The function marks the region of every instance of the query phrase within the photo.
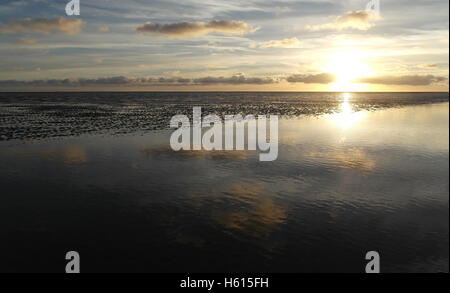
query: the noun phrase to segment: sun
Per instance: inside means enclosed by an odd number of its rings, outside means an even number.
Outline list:
[[[365,85],[356,83],[353,82],[359,78],[372,75],[370,66],[365,63],[364,58],[364,54],[360,51],[349,49],[330,55],[327,59],[330,61],[321,69],[336,76],[336,81],[331,85],[331,89],[335,91],[344,91],[342,92],[359,91],[364,90]]]

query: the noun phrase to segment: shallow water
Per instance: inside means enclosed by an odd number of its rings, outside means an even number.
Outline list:
[[[86,93],[0,93],[0,140],[25,139],[36,139],[71,136],[87,134],[118,134],[140,131],[168,129],[170,118],[178,114],[191,115],[193,106],[201,106],[205,115],[214,113],[222,116],[227,114],[260,115],[276,114],[285,117],[295,117],[306,115],[315,116],[340,112],[340,106],[346,100],[345,95],[338,93],[187,93],[127,93],[90,92]],[[410,105],[428,104],[449,101],[448,93],[355,93],[351,95],[352,110],[372,110]]]
[[[95,131],[54,130],[57,124],[79,125],[71,115],[60,115],[61,120],[50,120],[48,110],[40,110],[14,121],[8,105],[14,105],[14,111],[30,111],[30,104],[40,108],[44,103],[65,104],[63,98],[33,101],[33,97],[2,100],[2,119],[13,125],[24,119],[37,127],[32,131],[6,131],[2,121],[3,140],[0,144],[0,182],[2,189],[0,200],[0,272],[49,271],[64,272],[65,252],[75,250],[81,254],[83,271],[148,272],[364,272],[366,252],[374,250],[380,253],[383,272],[449,272],[449,111],[448,94],[437,94],[428,100],[424,94],[389,102],[386,97],[336,94],[331,98],[298,101],[286,99],[295,106],[288,107],[283,99],[279,109],[268,107],[267,113],[281,112],[279,158],[274,162],[259,162],[257,152],[172,152],[169,146],[170,131],[164,128],[168,114],[153,121],[155,109],[149,109],[145,117],[133,114],[123,128],[111,123],[119,116],[102,121]],[[235,101],[235,108],[247,113],[254,101],[243,106]],[[74,103],[53,113],[53,119],[68,109],[78,108]],[[149,130],[134,120],[138,118],[157,126]],[[207,111],[225,113],[216,108],[221,103],[213,103]],[[89,126],[92,120],[81,119],[80,124]],[[143,107],[138,100],[133,109]],[[207,100],[193,103],[209,105]],[[21,129],[26,126],[17,124],[15,128]]]

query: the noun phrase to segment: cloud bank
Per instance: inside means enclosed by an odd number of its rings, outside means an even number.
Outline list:
[[[195,78],[175,77],[143,77],[139,78],[122,76],[94,78],[90,79],[85,78],[65,79],[32,80],[28,81],[12,80],[0,80],[0,87],[27,87],[32,86],[36,87],[45,86],[53,86],[57,87],[64,86],[92,86],[105,85],[128,86],[189,86],[228,85],[261,85],[276,84],[281,82],[284,78],[272,77],[248,77],[241,73],[226,77],[222,76],[216,77],[211,76]],[[335,76],[326,72],[321,74],[298,74],[292,75],[284,79],[290,83],[323,84],[331,83],[335,81]]]
[[[327,84],[332,83],[336,81],[336,76],[332,74],[328,73],[321,73],[319,74],[295,74],[288,77],[285,79],[290,83],[296,83],[315,84]]]
[[[163,77],[146,77],[138,78],[121,76],[96,78],[90,79],[83,78],[69,79],[59,79],[37,80],[26,81],[12,80],[0,80],[0,87],[43,87],[41,86],[55,87],[68,86],[66,87],[87,86],[112,85],[121,86],[165,86],[169,85],[176,86],[211,85],[246,85],[260,85],[277,83],[278,79],[267,77],[247,77],[242,74],[237,74],[229,77],[206,77],[190,79],[192,78],[175,77],[171,78]]]
[[[213,20],[207,23],[203,22],[184,22],[168,24],[163,24],[147,22],[143,25],[137,27],[136,31],[142,34],[157,34],[169,37],[176,37],[180,38],[185,37],[199,36],[213,33],[217,33],[229,35],[241,35],[254,32],[258,29],[242,21],[224,20]]]
[[[407,75],[405,76],[384,76],[361,78],[356,80],[355,82],[360,83],[372,84],[387,85],[399,85],[420,86],[426,86],[431,84],[444,82],[449,79],[446,77],[430,75],[426,75],[422,76],[418,75]]]
[[[208,85],[215,84],[229,84],[233,85],[248,84],[257,84],[255,85],[270,84],[277,83],[278,81],[276,79],[268,77],[266,78],[255,77],[249,78],[246,77],[242,74],[237,74],[239,75],[234,75],[230,77],[209,77],[194,79],[194,84]]]
[[[36,80],[0,80],[0,88],[41,87],[74,87],[97,86],[122,86],[126,87],[133,86],[137,87],[142,86],[199,86],[222,85],[264,85],[277,84],[283,81],[290,83],[319,84],[329,84],[336,81],[336,76],[329,73],[320,73],[318,74],[294,74],[284,78],[276,77],[248,77],[243,74],[237,74],[225,77],[221,76],[216,77],[210,76],[196,78],[176,77],[129,77],[123,76],[92,78],[79,78]],[[428,75],[412,75],[410,76],[390,76],[368,77],[355,80],[355,83],[386,85],[426,86],[436,83],[449,82],[447,77]]]
[[[0,23],[0,34],[19,33],[39,33],[48,34],[54,31],[61,33],[70,35],[78,33],[83,22],[79,19],[68,19],[64,18],[50,19],[39,18],[41,19],[33,19],[27,18],[25,19],[19,19],[11,20],[6,24]]]

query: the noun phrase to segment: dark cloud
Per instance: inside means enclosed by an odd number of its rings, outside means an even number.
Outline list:
[[[286,78],[287,81],[291,83],[296,83],[315,84],[327,84],[332,83],[336,81],[336,76],[332,74],[328,73],[322,73],[318,74],[295,74],[290,76]]]
[[[266,84],[272,84],[278,82],[276,79],[270,78],[269,77],[263,78],[257,77],[249,78],[243,75],[243,74],[240,74],[229,77],[206,77],[202,78],[194,79],[194,83],[203,85],[224,84],[240,85],[243,84],[255,84],[259,85]]]
[[[0,88],[27,87],[64,87],[109,86],[133,86],[137,87],[142,86],[197,86],[220,85],[263,85],[279,83],[282,79],[273,77],[248,77],[243,74],[237,74],[226,77],[212,77],[212,76],[197,78],[171,77],[143,77],[139,78],[122,76],[95,78],[90,79],[86,78],[62,79],[32,80],[27,81],[13,80],[0,80]],[[386,76],[362,78],[354,81],[358,83],[394,85],[401,85],[424,86],[442,82],[448,81],[448,77],[442,77],[430,75],[423,76],[415,75],[409,76]],[[321,73],[319,74],[295,74],[283,79],[290,83],[321,84],[328,84],[336,81],[336,76],[329,73]]]
[[[448,80],[448,78],[439,76],[429,75],[422,75],[424,76],[416,75],[407,75],[405,76],[385,76],[371,77],[361,78],[355,81],[359,83],[375,84],[388,85],[400,85],[421,86],[425,86],[446,81]]]
[[[60,33],[69,34],[74,34],[78,33],[83,22],[79,19],[67,19],[65,18],[47,19],[42,18],[38,19],[25,18],[27,19],[19,19],[11,20],[6,24],[0,23],[0,34],[15,33],[42,33],[47,34],[51,32],[56,31]]]
[[[218,33],[232,35],[240,35],[256,31],[257,29],[242,21],[222,20],[213,20],[208,23],[200,22],[184,22],[168,24],[163,24],[147,22],[146,24],[137,27],[136,31],[143,34],[158,34],[170,37],[181,37],[198,36],[213,33]]]
[[[180,77],[168,78],[164,77],[154,78],[132,78],[123,76],[99,78],[88,79],[84,78],[72,79],[60,79],[38,80],[25,81],[13,80],[0,80],[0,87],[58,87],[97,86],[103,85],[120,86],[166,86],[164,85],[179,86],[206,85],[227,84],[233,85],[252,84],[270,84],[278,82],[277,80],[272,78],[252,77],[247,77],[241,74],[240,74],[229,77],[206,77],[194,79]]]
[[[73,80],[74,83],[78,83],[81,85],[111,85],[109,84],[116,85],[125,85],[133,83],[137,81],[134,79],[122,76],[119,76],[115,77],[103,78],[91,79],[87,79],[81,78],[77,80]]]

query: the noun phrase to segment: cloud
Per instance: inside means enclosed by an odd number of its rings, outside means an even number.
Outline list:
[[[336,76],[330,73],[322,73],[318,74],[295,74],[288,77],[285,79],[290,83],[296,83],[315,84],[327,84],[332,83],[336,81]]]
[[[103,86],[133,86],[137,87],[142,86],[198,86],[221,85],[259,85],[276,84],[282,81],[282,78],[272,77],[248,77],[243,74],[236,74],[228,77],[214,77],[210,76],[197,78],[188,78],[179,76],[165,77],[129,77],[123,76],[92,78],[49,79],[45,80],[30,80],[26,81],[20,80],[0,80],[0,87],[64,87]],[[360,78],[354,81],[358,83],[392,85],[427,86],[436,83],[440,83],[448,81],[448,77],[429,75],[420,76],[418,75],[412,75],[408,76],[385,76]],[[286,82],[293,83],[318,84],[328,84],[336,81],[336,76],[329,73],[322,73],[318,74],[294,74],[285,78]]]
[[[123,86],[179,86],[208,85],[227,84],[231,85],[254,84],[259,85],[277,83],[279,80],[268,77],[247,77],[242,74],[238,74],[228,77],[204,77],[195,79],[180,77],[147,77],[137,78],[121,76],[96,78],[88,79],[84,78],[72,79],[60,79],[38,80],[23,81],[17,80],[0,80],[0,87],[63,87],[92,86],[108,85]]]
[[[368,30],[375,25],[370,21],[380,20],[380,16],[376,14],[370,13],[366,11],[360,10],[362,11],[351,11],[343,15],[335,17],[334,21],[330,23],[327,23],[319,25],[307,26],[306,28],[311,31],[332,30],[342,30],[349,29],[364,30]]]
[[[260,85],[265,84],[272,84],[277,82],[277,80],[273,78],[268,77],[264,78],[257,77],[249,78],[246,77],[242,74],[238,74],[230,77],[206,77],[202,78],[194,79],[194,83],[197,84],[205,85],[220,84],[230,84],[234,85],[247,84],[256,84]]]
[[[17,33],[42,33],[47,34],[54,31],[65,34],[69,34],[69,35],[78,33],[80,31],[80,27],[83,22],[79,19],[68,19],[64,18],[50,19],[33,19],[28,18],[24,19],[17,19],[7,22],[7,24],[0,23],[0,34]]]
[[[436,68],[439,66],[436,64],[422,64],[417,67],[421,68],[425,68],[423,69],[432,68]]]
[[[37,43],[37,41],[33,39],[22,38],[18,40],[17,44],[22,45],[33,45]]]
[[[151,66],[147,64],[140,64],[136,67],[140,70],[147,70],[151,68]]]
[[[269,48],[273,47],[282,48],[290,48],[297,47],[299,46],[301,42],[295,37],[289,39],[288,38],[281,40],[276,40],[265,43],[260,45],[259,47],[262,48]]]
[[[93,79],[89,79],[81,78],[77,80],[67,80],[70,82],[75,85],[79,84],[80,85],[122,85],[133,84],[135,81],[135,79],[126,77],[124,76],[118,76],[116,77],[110,77]]]
[[[98,29],[99,32],[109,32],[109,27],[107,26],[100,26]]]
[[[177,76],[179,76],[181,72],[176,70],[174,71],[170,71],[164,72],[164,75]]]
[[[184,37],[205,35],[211,33],[218,33],[230,35],[242,35],[246,33],[254,32],[258,29],[242,21],[220,20],[213,20],[208,23],[200,22],[184,22],[168,24],[161,24],[148,22],[145,24],[137,27],[136,31],[142,34],[158,34],[170,37]]]
[[[95,85],[123,85],[130,84],[134,80],[129,78],[121,76],[114,77],[91,79],[82,78],[76,79],[59,79],[37,80],[24,81],[18,80],[4,80],[0,81],[0,86],[10,87],[17,86],[53,86],[72,86]]]
[[[359,78],[354,82],[361,83],[373,84],[390,85],[399,85],[422,86],[427,86],[436,83],[446,82],[449,78],[445,77],[430,75],[426,75],[422,76],[418,75],[408,75],[406,76],[383,76],[373,77]]]

